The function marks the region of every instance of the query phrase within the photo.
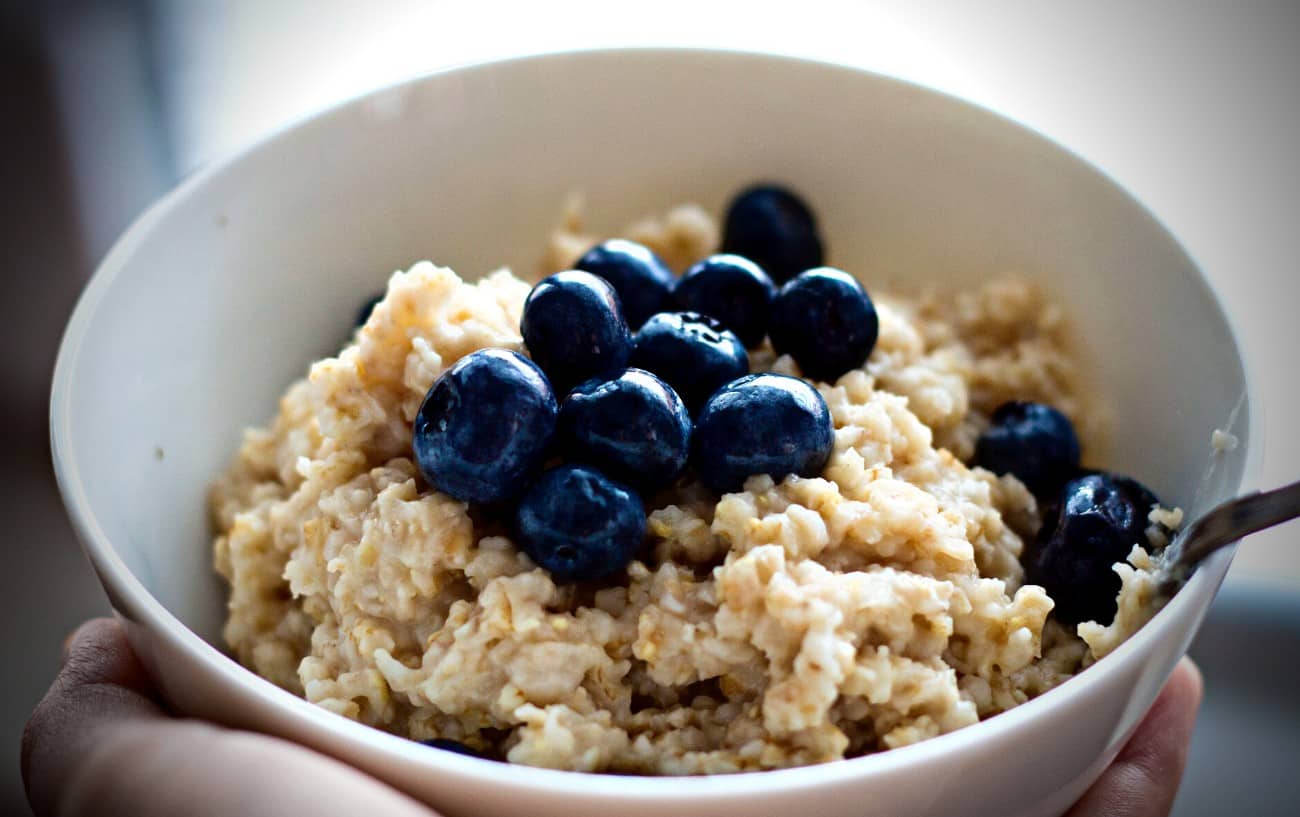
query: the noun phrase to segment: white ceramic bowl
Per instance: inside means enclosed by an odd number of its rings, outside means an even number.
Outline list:
[[[582,189],[597,227],[610,228],[673,203],[692,199],[717,212],[736,187],[758,178],[785,179],[809,195],[821,215],[832,261],[875,285],[896,279],[966,284],[1011,267],[1035,278],[1067,308],[1099,392],[1113,398],[1114,438],[1090,459],[1136,475],[1193,514],[1238,490],[1255,442],[1239,350],[1221,308],[1192,261],[1143,207],[1098,171],[1034,132],[960,101],[858,70],[785,58],[725,52],[647,50],[551,55],[459,68],[397,86],[315,116],[190,179],[139,219],[105,259],[76,308],[60,351],[52,399],[53,447],[62,493],[91,560],[148,668],[180,711],[289,738],[348,761],[454,815],[550,817],[792,815],[1047,815],[1062,812],[1113,757],[1192,638],[1229,564],[1229,552],[1212,558],[1168,607],[1117,652],[1066,684],[1008,713],[947,736],[874,756],[794,770],[698,779],[627,778],[512,767],[429,750],[317,709],[237,666],[219,646],[224,593],[212,570],[204,491],[235,450],[241,428],[268,419],[282,390],[314,359],[335,350],[357,305],[394,270],[426,257],[476,276],[503,263],[530,269],[567,193]],[[1233,431],[1244,443],[1236,452],[1212,458],[1209,438],[1215,427]]]

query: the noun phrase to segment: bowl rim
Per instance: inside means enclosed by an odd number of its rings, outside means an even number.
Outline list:
[[[985,118],[1032,135],[1120,192],[1186,257],[1194,273],[1188,283],[1201,288],[1224,322],[1243,375],[1247,451],[1239,491],[1255,484],[1262,452],[1260,412],[1249,359],[1243,354],[1240,331],[1199,263],[1145,204],[1102,169],[1040,131],[1002,113],[923,84],[835,61],[777,52],[709,47],[640,46],[538,51],[453,65],[386,85],[308,113],[203,166],[145,210],[113,244],[81,294],[61,339],[51,388],[50,429],[54,471],[69,516],[85,552],[119,614],[139,624],[173,650],[186,655],[209,676],[240,690],[240,694],[299,721],[320,747],[326,732],[372,752],[376,765],[387,758],[458,774],[471,783],[565,795],[679,802],[808,789],[866,777],[882,777],[895,771],[975,749],[998,734],[1013,732],[1025,722],[1045,717],[1058,699],[1102,685],[1110,667],[1137,660],[1199,596],[1213,596],[1226,573],[1235,546],[1212,555],[1164,608],[1102,661],[1034,699],[965,728],[899,748],[847,760],[786,769],[707,776],[631,776],[577,772],[513,765],[508,778],[501,778],[499,763],[447,752],[431,752],[419,744],[331,713],[255,674],[194,632],[152,595],[121,559],[90,505],[76,457],[76,432],[70,419],[75,385],[72,378],[92,321],[112,285],[135,252],[167,214],[211,181],[303,128],[344,116],[385,93],[406,91],[459,73],[487,71],[518,63],[603,59],[694,60],[792,64],[808,69],[853,76],[938,97],[967,116]]]

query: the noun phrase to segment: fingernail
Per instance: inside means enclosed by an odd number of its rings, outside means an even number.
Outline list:
[[[1203,691],[1204,687],[1204,675],[1200,668],[1190,656],[1184,656],[1179,663],[1194,681],[1196,687],[1199,691]]]
[[[73,629],[64,639],[62,643],[62,660],[66,661],[70,651],[71,646],[78,630]]]

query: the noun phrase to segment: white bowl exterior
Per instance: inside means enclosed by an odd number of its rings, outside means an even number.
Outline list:
[[[631,51],[554,55],[462,69],[427,77],[327,112],[195,177],[141,218],[104,261],[77,308],[61,349],[52,403],[52,431],[59,482],[88,552],[152,673],[181,711],[289,737],[350,761],[456,815],[554,814],[569,817],[652,814],[688,802],[694,814],[856,814],[1055,814],[1084,789],[1134,726],[1194,634],[1229,563],[1227,553],[1209,562],[1167,610],[1119,651],[1062,688],[974,728],[871,758],[792,771],[714,779],[645,780],[512,769],[427,751],[316,709],[244,671],[218,652],[224,596],[211,564],[204,492],[238,444],[240,429],[267,420],[285,386],[312,360],[335,350],[357,305],[394,270],[426,257],[473,277],[503,264],[530,270],[568,192],[584,191],[593,227],[605,231],[669,204],[692,199],[717,212],[735,188],[756,178],[784,179],[808,194],[821,214],[833,261],[877,287],[909,282],[970,283],[1010,269],[1034,279],[1066,307],[1098,393],[1112,396],[1113,434],[1090,458],[1139,477],[1193,514],[1238,490],[1253,441],[1241,359],[1226,319],[1191,260],[1139,205],[1098,172],[1029,130],[950,98],[863,72],[786,58],[719,52]],[[1232,453],[1210,454],[1214,427],[1235,432],[1245,444]]]

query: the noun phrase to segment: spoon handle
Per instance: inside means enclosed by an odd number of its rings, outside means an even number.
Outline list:
[[[1165,553],[1166,564],[1172,569],[1192,567],[1216,550],[1245,536],[1263,529],[1300,516],[1300,482],[1294,482],[1272,490],[1252,493],[1222,503],[1179,532]]]

